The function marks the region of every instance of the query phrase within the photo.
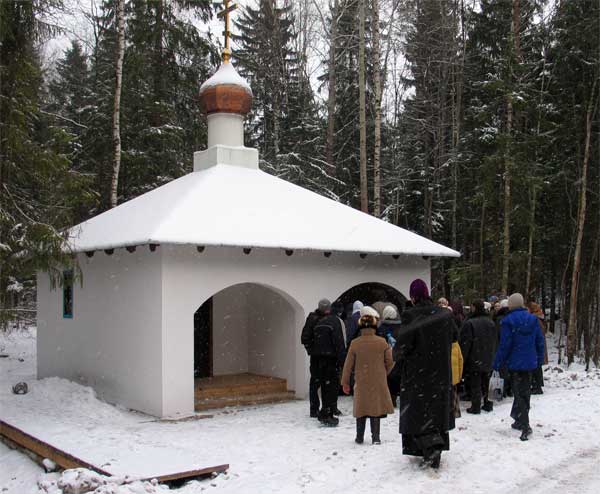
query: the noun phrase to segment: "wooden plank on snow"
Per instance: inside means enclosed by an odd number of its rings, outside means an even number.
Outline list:
[[[47,458],[51,460],[63,469],[80,468],[85,468],[96,472],[102,475],[111,476],[112,474],[92,464],[78,458],[15,427],[1,420],[0,421],[0,436],[4,437],[21,447],[35,454],[43,459]]]
[[[214,473],[223,473],[229,469],[229,464],[217,465],[219,466],[210,467],[183,472],[164,475],[153,477],[148,477],[140,480],[149,480],[156,479],[160,483],[167,483],[173,481],[190,479],[203,476],[210,475]]]
[[[0,420],[0,435],[16,445],[37,456],[42,460],[46,458],[51,460],[63,469],[82,468],[88,469],[105,476],[112,477],[113,474],[33,436],[12,425]],[[227,471],[229,467],[228,463],[220,465],[163,475],[146,477],[137,480],[147,481],[155,479],[160,483],[165,483],[190,479]]]

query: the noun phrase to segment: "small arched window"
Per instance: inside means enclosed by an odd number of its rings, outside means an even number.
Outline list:
[[[73,317],[73,270],[63,270],[63,318],[67,318],[72,319]]]

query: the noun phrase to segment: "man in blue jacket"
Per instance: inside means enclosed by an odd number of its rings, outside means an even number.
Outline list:
[[[500,343],[493,365],[494,370],[499,370],[504,367],[508,368],[511,378],[514,397],[511,416],[515,420],[511,427],[522,432],[520,439],[525,442],[532,433],[529,423],[529,417],[531,386],[531,372],[544,363],[544,343],[542,334],[539,328],[537,318],[528,312],[524,305],[523,295],[514,292],[509,298],[509,313],[502,319],[500,333]]]

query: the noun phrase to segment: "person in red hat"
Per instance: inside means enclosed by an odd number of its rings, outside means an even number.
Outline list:
[[[427,285],[422,279],[417,279],[412,282],[409,292],[413,307],[402,312],[402,324],[395,332],[396,343],[393,352],[394,360],[399,364],[401,371],[400,404],[400,432],[402,436],[403,454],[423,457],[423,466],[429,466],[435,469],[439,468],[442,450],[449,450],[449,430],[454,429],[454,417],[452,403],[452,385],[451,350],[453,341],[457,341],[458,331],[451,311],[435,306],[430,297]]]

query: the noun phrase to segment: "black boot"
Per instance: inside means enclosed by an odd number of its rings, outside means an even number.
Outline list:
[[[329,409],[323,408],[319,413],[318,419],[320,423],[326,426],[331,427],[336,427],[339,423],[339,419],[333,416],[333,413]]]
[[[366,425],[366,417],[358,417],[360,418],[356,418],[356,435],[355,442],[358,444],[362,444],[364,441],[364,436]]]
[[[528,426],[522,428],[522,432],[520,438],[521,441],[527,441],[529,437],[532,433],[532,429]]]
[[[381,444],[380,437],[380,418],[372,417],[370,417],[370,424],[372,439],[372,444],[376,444],[377,445]]]
[[[424,451],[423,460],[421,464],[422,468],[430,467],[437,470],[440,466],[441,458],[441,449],[429,449]]]
[[[482,407],[483,410],[487,412],[492,412],[493,410],[493,402],[489,400],[484,401],[484,405]]]
[[[434,469],[439,469],[441,460],[441,449],[440,451],[439,449],[434,451],[430,457],[430,467]]]
[[[332,427],[337,427],[339,423],[339,419],[335,417],[331,416],[332,417],[322,417],[324,418],[319,417],[319,422],[325,426]]]

